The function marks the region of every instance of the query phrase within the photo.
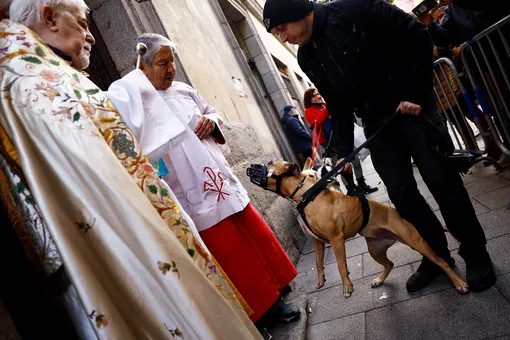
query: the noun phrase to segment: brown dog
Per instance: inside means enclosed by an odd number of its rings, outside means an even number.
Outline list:
[[[377,287],[383,284],[393,267],[393,263],[388,259],[386,253],[388,248],[398,240],[414,249],[442,268],[450,278],[458,292],[464,294],[469,292],[468,286],[452,269],[445,260],[438,257],[420,235],[413,225],[403,219],[395,209],[381,204],[375,201],[369,200],[370,214],[368,224],[360,233],[366,240],[369,252],[373,259],[384,267],[382,274],[372,282],[372,287]],[[343,293],[346,298],[350,297],[354,289],[350,279],[346,261],[345,240],[353,237],[359,232],[363,220],[363,216],[359,198],[347,196],[342,193],[325,189],[311,202],[305,207],[305,215],[310,226],[316,234],[328,240],[335,254],[343,288]],[[275,175],[285,174],[281,183],[280,191],[285,197],[290,197],[304,177],[308,177],[292,199],[298,203],[300,198],[317,180],[301,172],[298,164],[282,161],[274,161],[267,165],[268,170]],[[324,256],[325,244],[314,237],[313,242],[316,255],[316,262],[318,273],[317,288],[321,288],[325,283],[324,264]],[[276,191],[276,180],[269,177],[267,186]],[[312,162],[308,157],[304,170],[309,170]]]

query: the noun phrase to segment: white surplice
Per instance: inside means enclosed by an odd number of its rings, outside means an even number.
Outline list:
[[[260,337],[247,318],[233,309],[194,262],[144,193],[119,161],[105,140],[110,140],[115,151],[140,160],[144,156],[135,152],[136,145],[117,129],[99,130],[91,118],[108,121],[109,117],[100,118],[101,111],[107,112],[113,109],[95,85],[60,59],[33,33],[24,26],[5,20],[0,23],[0,85],[3,90],[0,105],[0,123],[10,138],[17,152],[23,173],[61,256],[66,270],[97,337],[104,339],[252,339]],[[151,185],[149,190],[156,190],[159,196],[168,197],[167,189]],[[181,133],[170,133],[177,138]]]
[[[194,134],[194,129],[200,117],[205,115],[216,123],[220,134],[223,121],[212,106],[207,103],[191,86],[175,80],[171,87],[164,91],[156,91],[152,86],[153,92],[150,96],[154,102],[149,104],[149,96],[146,84],[148,80],[141,70],[134,70],[120,80],[113,83],[106,94],[109,99],[120,111],[134,100],[143,98],[144,112],[134,112],[128,116],[123,116],[129,128],[142,120],[164,121],[177,118],[184,125],[186,132],[180,144],[176,145],[170,141],[162,146],[155,152],[148,152],[148,156],[153,163],[161,157],[169,171],[163,178],[172,189],[177,198],[193,220],[199,232],[206,230],[228,217],[243,210],[249,203],[249,198],[246,191],[231,170],[215,139],[211,136],[201,140]],[[145,128],[156,136],[162,132],[158,123]],[[155,103],[160,101],[153,95],[158,93],[166,104],[163,108]],[[224,137],[219,134],[220,141],[224,143]],[[126,101],[125,97],[132,97],[131,101]]]

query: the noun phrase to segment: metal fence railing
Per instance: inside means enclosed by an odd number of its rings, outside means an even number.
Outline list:
[[[448,129],[452,137],[457,153],[469,153],[475,156],[474,162],[486,160],[500,168],[496,160],[486,156],[491,146],[492,141],[487,126],[484,122],[485,113],[478,109],[465,87],[452,61],[447,58],[440,58],[434,62],[434,92],[438,109],[447,120]],[[482,137],[482,141],[478,143],[473,127],[479,132]]]
[[[510,32],[510,16],[509,16],[479,34],[465,44],[461,50],[461,57],[466,74],[473,88],[476,98],[482,109],[490,132],[501,151],[510,156]]]

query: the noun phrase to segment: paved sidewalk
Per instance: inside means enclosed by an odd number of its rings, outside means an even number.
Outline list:
[[[343,298],[340,280],[334,256],[330,248],[326,248],[326,285],[319,290],[315,289],[316,272],[315,259],[312,243],[308,239],[298,266],[299,275],[295,281],[295,290],[289,298],[296,301],[303,310],[303,320],[298,323],[277,327],[271,330],[276,340],[293,339],[327,340],[348,339],[390,340],[395,339],[429,340],[456,339],[510,339],[510,211],[506,209],[510,196],[510,170],[498,174],[493,167],[484,167],[480,164],[473,167],[472,173],[463,178],[488,240],[488,249],[492,257],[498,278],[497,285],[484,293],[472,293],[463,296],[456,293],[447,277],[443,276],[435,280],[430,286],[419,292],[410,294],[405,289],[406,280],[417,268],[422,255],[397,242],[388,252],[388,258],[396,264],[384,285],[378,288],[371,288],[370,283],[383,269],[368,254],[365,239],[359,236],[346,242],[348,268],[355,291],[349,299]],[[368,159],[363,164],[368,184],[379,186],[379,191],[368,197],[385,204],[390,204],[385,188]],[[465,278],[465,264],[457,254],[459,243],[447,233],[450,248],[457,264],[456,271]],[[442,222],[436,203],[415,168],[415,173],[420,190]]]

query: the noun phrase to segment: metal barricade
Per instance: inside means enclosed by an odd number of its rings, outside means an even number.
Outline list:
[[[510,156],[510,47],[509,43],[510,37],[510,15],[465,43],[461,50],[461,56],[467,76],[474,90],[477,100],[481,107],[489,129],[496,143],[503,153]]]
[[[486,147],[480,149],[475,136],[467,118],[468,115],[478,120],[478,114],[470,97],[458,76],[458,73],[452,61],[447,58],[440,58],[434,62],[434,92],[439,110],[447,120],[448,127],[458,150],[467,151],[474,154],[482,154],[486,153]]]

